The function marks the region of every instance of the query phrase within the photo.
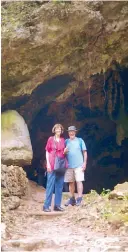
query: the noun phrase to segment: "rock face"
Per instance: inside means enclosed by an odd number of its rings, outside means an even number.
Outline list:
[[[5,206],[6,210],[13,210],[19,207],[20,205],[20,198],[16,196],[12,196],[8,197],[4,197],[2,200],[2,211]]]
[[[2,212],[4,212],[6,210],[12,210],[16,208],[20,205],[20,197],[22,197],[26,192],[28,184],[28,179],[26,178],[26,174],[23,169],[24,168],[16,166],[10,165],[12,166],[1,165],[1,186],[2,204]]]
[[[15,111],[8,111],[2,114],[2,133],[1,152],[1,159],[3,164],[12,165],[12,164],[17,165],[26,165],[31,163],[33,153],[29,134],[27,126],[23,118]]]
[[[113,191],[111,193],[110,191],[109,198],[110,199],[125,199],[125,197],[128,201],[128,182],[126,182],[122,184],[118,184],[117,187],[116,185]]]
[[[128,18],[128,3],[124,1],[107,2],[105,1],[94,2],[80,1],[56,1],[16,2],[2,2],[2,112],[11,109],[18,111],[23,117],[28,126],[32,143],[33,151],[33,156],[32,167],[27,167],[30,172],[35,170],[40,162],[40,159],[45,160],[45,146],[47,139],[51,133],[51,129],[55,123],[60,122],[66,128],[70,125],[75,124],[80,130],[78,135],[85,140],[88,150],[88,165],[86,173],[86,181],[84,186],[85,190],[96,189],[100,191],[104,188],[113,188],[117,183],[121,183],[128,178],[128,171],[127,167],[128,157],[128,87],[127,83],[128,75],[128,51],[127,40]],[[23,151],[18,147],[19,152],[16,152],[14,148],[8,153],[6,148],[2,155],[3,162],[9,164],[28,165],[31,155],[26,157],[26,146]],[[10,160],[6,160],[9,153],[11,154]],[[20,156],[14,158],[15,153]],[[17,164],[15,160],[19,160]]]
[[[11,166],[2,165],[1,168],[1,177],[2,195],[5,196],[20,196],[18,197],[25,195],[27,184],[28,181],[26,177],[26,173],[24,171],[22,167],[15,166],[11,165]]]
[[[22,167],[15,166],[11,165],[12,166],[7,166],[2,164],[1,167],[1,221],[3,222],[2,225],[2,239],[6,239],[7,234],[8,232],[6,229],[6,224],[8,228],[8,226],[11,222],[12,227],[14,224],[13,219],[13,215],[12,217],[10,211],[11,210],[17,209],[20,205],[21,201],[21,197],[22,197],[27,193],[28,189],[28,180],[26,176],[26,172],[24,171]]]
[[[123,1],[117,2],[92,2],[80,1],[79,3],[74,1],[63,2],[59,1],[55,2],[39,2],[37,1],[28,3],[24,1],[25,2],[3,2],[2,5],[2,88],[2,104],[6,103],[10,98],[10,93],[13,97],[27,94],[31,94],[34,89],[41,83],[48,79],[61,74],[74,74],[77,80],[85,80],[92,74],[98,73],[108,68],[112,60],[115,60],[121,63],[122,65],[127,66],[127,58],[128,50],[127,46],[128,6],[127,2]]]

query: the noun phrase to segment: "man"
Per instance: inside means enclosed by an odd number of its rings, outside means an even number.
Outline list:
[[[65,175],[65,182],[68,182],[69,184],[69,190],[71,195],[70,199],[66,202],[65,206],[71,205],[75,205],[79,206],[80,205],[82,201],[83,189],[83,185],[82,181],[84,181],[84,172],[86,168],[87,162],[87,151],[86,146],[82,138],[77,138],[76,135],[77,130],[75,126],[69,126],[68,129],[69,139],[66,139],[65,143],[66,143],[65,153],[67,156],[68,164],[68,168]],[[76,180],[78,197],[75,200],[75,182]]]

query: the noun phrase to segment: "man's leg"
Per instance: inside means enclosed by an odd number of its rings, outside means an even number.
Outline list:
[[[76,205],[79,206],[80,205],[82,201],[83,191],[83,182],[81,181],[84,181],[84,173],[81,167],[79,167],[75,169],[75,176],[77,187],[78,198],[76,200]]]
[[[75,189],[75,178],[74,169],[70,168],[68,168],[66,172],[64,180],[65,182],[69,183],[69,190],[71,197],[74,197]]]
[[[77,184],[77,189],[78,197],[82,197],[83,193],[83,184],[80,180],[80,182],[76,182]]]
[[[75,182],[74,169],[70,168],[68,169],[67,170],[65,176],[65,182],[68,182],[69,184],[69,191],[71,196],[65,204],[65,206],[71,205],[75,205],[76,201],[75,200]]]
[[[75,182],[69,182],[69,190],[71,197],[75,197]]]

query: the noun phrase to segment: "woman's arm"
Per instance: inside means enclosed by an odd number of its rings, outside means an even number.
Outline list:
[[[47,167],[47,172],[51,172],[51,166],[49,160],[49,153],[50,152],[46,151],[46,155]]]

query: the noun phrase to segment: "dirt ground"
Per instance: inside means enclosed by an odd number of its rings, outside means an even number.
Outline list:
[[[128,227],[120,224],[122,223],[117,221],[113,225],[104,218],[106,212],[104,212],[104,203],[102,197],[98,195],[92,195],[91,201],[88,195],[84,196],[83,204],[79,207],[75,206],[68,206],[63,213],[54,212],[48,213],[44,213],[42,210],[43,203],[45,195],[45,190],[41,187],[36,185],[36,183],[29,181],[29,193],[21,200],[21,204],[18,209],[10,211],[10,216],[9,223],[7,226],[7,236],[2,242],[2,247],[1,251],[29,251],[52,252],[64,252],[62,251],[71,252],[110,252],[128,252],[128,240],[127,235]],[[68,193],[63,193],[63,204],[68,197]]]

